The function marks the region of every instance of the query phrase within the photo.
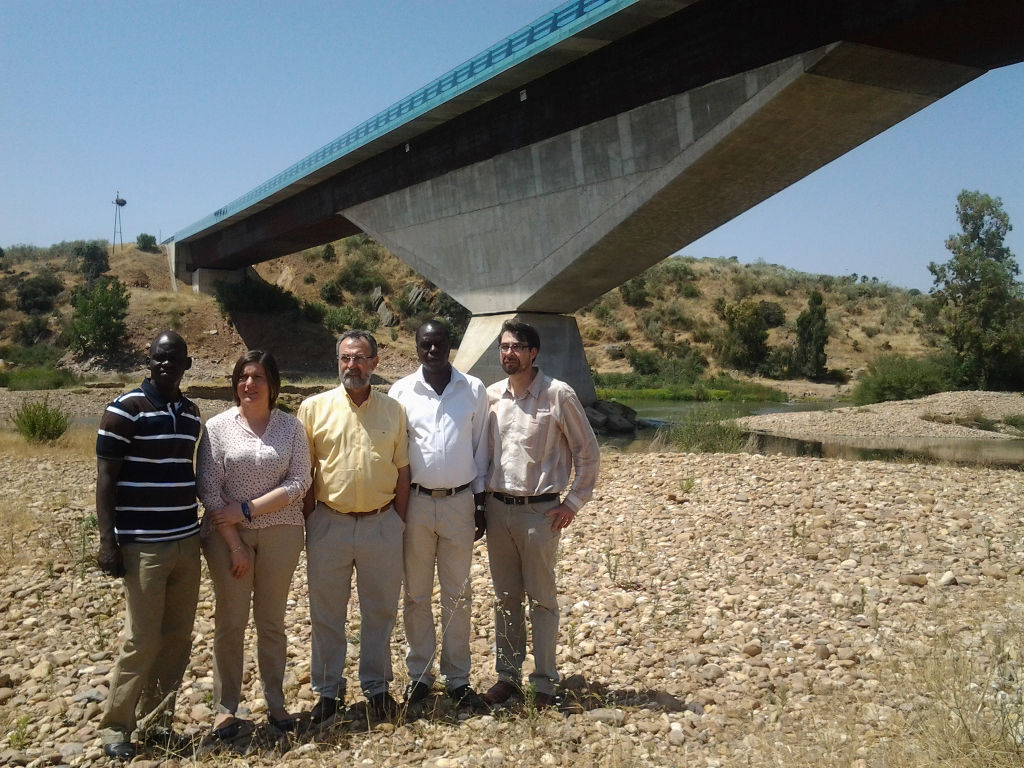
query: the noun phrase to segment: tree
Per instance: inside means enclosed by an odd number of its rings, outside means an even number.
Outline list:
[[[323,262],[335,262],[337,259],[335,250],[332,243],[328,243],[322,248],[321,257]]]
[[[109,269],[108,255],[106,245],[99,241],[78,242],[73,248],[73,257],[78,261],[80,270],[87,280],[92,280],[98,277]]]
[[[725,306],[724,312],[727,328],[718,346],[718,352],[723,362],[741,369],[751,371],[756,370],[768,354],[766,325],[759,304],[748,299]]]
[[[958,375],[963,383],[980,388],[1012,389],[1024,386],[1024,287],[1017,280],[1020,270],[1015,258],[1004,242],[1006,234],[1012,229],[1001,200],[976,191],[963,190],[958,196],[955,210],[962,232],[950,236],[944,244],[953,256],[943,264],[929,263],[928,268],[934,279],[931,295],[936,307],[935,328],[944,334],[958,359]]]
[[[137,237],[136,243],[139,250],[146,252],[154,252],[157,250],[156,245],[156,237],[150,234],[144,233],[140,233]]]
[[[826,356],[825,349],[828,339],[828,332],[825,307],[822,294],[816,290],[810,294],[807,308],[798,317],[796,322],[797,342],[794,358],[795,373],[813,379],[822,377],[826,372]]]
[[[123,342],[127,333],[126,319],[129,303],[129,295],[126,287],[117,278],[99,278],[77,289],[73,299],[74,311],[66,331],[69,347],[83,355],[107,355]]]
[[[64,286],[59,276],[49,270],[43,270],[37,276],[26,279],[17,287],[17,308],[26,313],[41,313],[53,310],[56,297],[63,291]]]

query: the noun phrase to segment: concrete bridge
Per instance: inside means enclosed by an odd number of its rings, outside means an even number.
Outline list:
[[[208,277],[365,231],[474,313],[455,364],[491,382],[502,376],[494,348],[501,321],[516,314],[538,326],[542,337],[541,365],[574,385],[585,403],[594,400],[594,389],[575,320],[568,314],[813,171],[987,71],[1024,59],[1024,26],[1019,23],[1020,0],[573,0],[501,41],[175,236],[168,244],[175,274],[199,287]]]

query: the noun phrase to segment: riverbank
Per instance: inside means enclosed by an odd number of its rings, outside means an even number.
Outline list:
[[[1024,475],[992,469],[746,455],[674,454],[624,455],[605,450],[596,496],[564,535],[558,569],[562,615],[558,661],[574,705],[563,711],[503,713],[457,720],[440,700],[436,715],[399,724],[344,725],[279,741],[260,724],[244,765],[504,766],[833,766],[1018,765],[989,751],[953,760],[959,714],[971,724],[977,743],[1024,672],[1021,509]],[[64,448],[30,449],[8,434],[1,447],[0,554],[0,764],[106,766],[95,732],[123,618],[120,586],[92,566],[95,468],[87,439]],[[178,754],[150,746],[141,767],[240,764],[209,743],[213,591],[204,579],[191,662],[177,706]],[[289,664],[285,695],[294,711],[309,712],[309,617],[304,563],[299,563],[288,613]],[[478,543],[473,568],[473,685],[484,690],[493,680],[493,624],[486,549]],[[265,720],[249,641],[244,697],[254,720]],[[397,692],[405,686],[401,621],[392,646]],[[350,636],[358,636],[358,609],[352,600]]]
[[[1024,416],[1024,397],[1019,393],[972,391],[940,393],[914,400],[886,402],[863,406],[853,406],[821,411],[807,411],[759,415],[740,418],[736,421],[743,429],[766,432],[796,439],[819,440],[829,437],[971,439],[1009,439],[1020,436],[1017,430],[993,431],[970,426],[963,422],[1001,422],[1007,417]]]

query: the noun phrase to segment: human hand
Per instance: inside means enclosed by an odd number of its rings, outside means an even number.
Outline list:
[[[211,513],[212,521],[215,526],[230,525],[236,525],[245,521],[244,516],[242,512],[240,503],[236,502],[231,502],[224,507]]]
[[[486,516],[484,510],[479,509],[475,511],[475,528],[474,541],[481,539],[484,535],[486,531]]]
[[[122,553],[116,541],[108,542],[101,541],[96,557],[98,566],[100,570],[109,575],[116,578],[124,577],[126,571],[124,566]]]
[[[239,543],[230,553],[231,559],[231,569],[233,577],[237,579],[243,578],[248,572],[251,566],[252,559],[251,554],[247,546],[243,543]]]
[[[551,521],[551,528],[555,531],[559,531],[567,527],[575,519],[575,512],[569,507],[563,503],[548,511],[546,515]]]

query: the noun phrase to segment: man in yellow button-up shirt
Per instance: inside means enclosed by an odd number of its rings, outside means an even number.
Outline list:
[[[314,480],[310,493],[316,504],[307,520],[307,565],[312,633],[311,685],[320,698],[311,715],[317,723],[331,718],[344,703],[346,683],[343,673],[347,649],[346,632],[347,609],[354,569],[361,612],[359,679],[371,714],[381,719],[393,715],[398,707],[387,689],[392,678],[390,643],[401,591],[403,534],[410,479],[405,411],[397,401],[371,390],[370,377],[378,362],[376,340],[367,331],[351,330],[340,336],[337,346],[341,386],[303,401],[297,413],[309,438]]]

